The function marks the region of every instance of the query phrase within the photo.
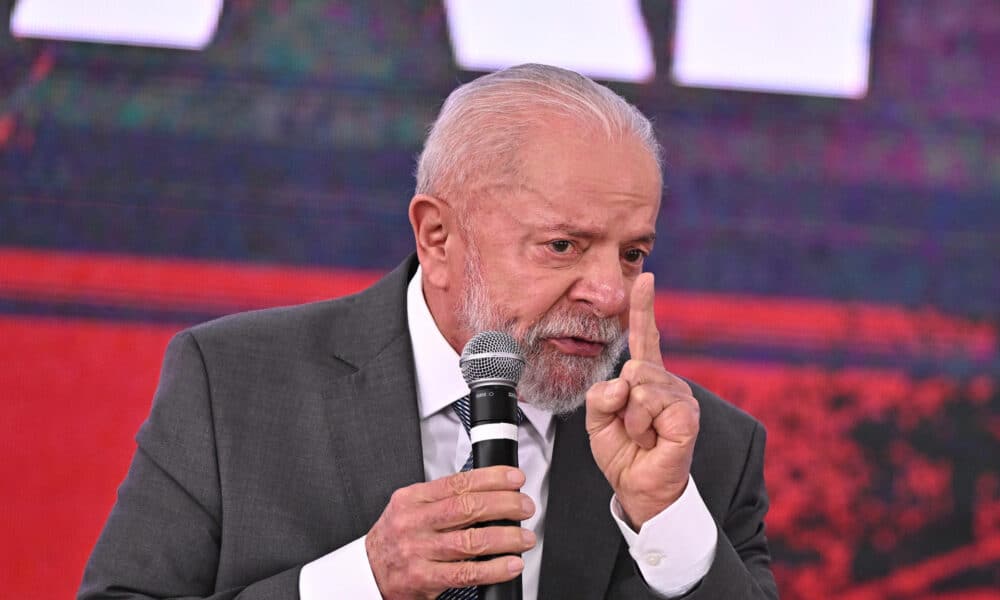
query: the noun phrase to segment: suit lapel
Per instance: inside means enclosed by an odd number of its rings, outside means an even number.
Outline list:
[[[331,455],[348,495],[357,535],[363,535],[377,519],[395,490],[424,479],[423,464],[414,370],[406,314],[406,287],[417,266],[416,257],[412,257],[369,289],[344,301],[350,305],[330,327],[330,349],[337,359],[355,368],[355,372],[333,382],[323,398],[331,436]]]
[[[552,463],[546,517],[539,598],[563,597],[584,600],[602,599],[609,584],[614,565],[623,540],[610,513],[609,504],[612,493],[609,485],[593,460],[585,427],[585,410],[579,409],[567,419],[557,419],[557,431]]]
[[[341,381],[340,399],[327,401],[336,463],[352,502],[352,509],[361,535],[376,521],[394,490],[424,480],[422,452],[409,337],[401,336],[369,364]]]

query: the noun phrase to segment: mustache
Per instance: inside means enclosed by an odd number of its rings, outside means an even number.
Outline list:
[[[570,337],[584,339],[592,342],[611,344],[622,337],[624,330],[619,321],[614,318],[603,318],[592,314],[563,312],[543,318],[525,333],[524,340],[525,345],[532,345],[545,338],[564,337]]]

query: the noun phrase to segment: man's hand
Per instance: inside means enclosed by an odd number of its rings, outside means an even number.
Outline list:
[[[653,275],[645,272],[636,279],[631,292],[629,320],[629,347],[631,358],[624,366],[619,378],[595,384],[588,392],[586,399],[587,412],[586,425],[594,458],[611,485],[632,526],[636,529],[677,500],[687,486],[695,441],[699,430],[699,407],[688,384],[664,369],[659,346],[659,334],[655,324]]]
[[[463,472],[429,482],[414,484],[396,491],[379,519],[368,533],[365,543],[370,565],[382,596],[387,599],[436,598],[444,589],[495,583],[511,580],[524,569],[523,559],[511,556],[503,556],[484,561],[468,560],[479,556],[524,552],[535,546],[535,536],[530,530],[511,526],[468,528],[471,524],[502,519],[520,521],[530,517],[536,510],[530,497],[518,491],[525,480],[523,472],[513,467],[496,466]]]

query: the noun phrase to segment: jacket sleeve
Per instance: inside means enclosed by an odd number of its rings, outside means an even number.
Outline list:
[[[770,566],[770,555],[765,534],[764,519],[769,505],[764,483],[763,469],[766,431],[757,423],[752,435],[742,476],[723,522],[719,524],[719,533],[715,558],[709,571],[700,584],[684,598],[692,600],[705,600],[718,598],[741,599],[778,599],[778,592]]]
[[[168,345],[151,413],[137,435],[137,448],[125,480],[119,488],[117,500],[87,564],[78,594],[78,600],[159,598],[256,599],[297,599],[300,565],[290,566],[242,588],[215,590],[220,551],[222,507],[209,380],[198,344],[190,332],[181,332]]]

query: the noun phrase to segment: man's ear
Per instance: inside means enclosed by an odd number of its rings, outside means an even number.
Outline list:
[[[411,200],[408,213],[411,225],[414,233],[417,255],[423,271],[425,281],[438,288],[445,289],[448,285],[448,237],[452,235],[453,211],[448,204],[437,198],[424,194],[417,194]]]

